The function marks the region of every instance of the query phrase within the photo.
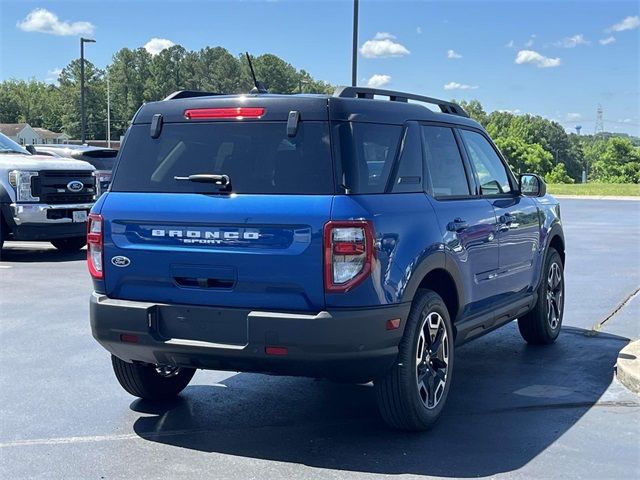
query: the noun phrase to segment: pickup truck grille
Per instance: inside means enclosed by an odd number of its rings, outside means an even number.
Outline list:
[[[73,203],[86,203],[94,201],[95,191],[95,178],[91,171],[41,171],[38,176],[32,177],[32,194],[39,197],[42,203],[56,204]],[[83,188],[77,191],[69,190],[68,185],[74,181],[82,182]]]

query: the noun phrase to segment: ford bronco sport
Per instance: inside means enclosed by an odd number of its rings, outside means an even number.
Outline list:
[[[92,334],[111,354],[115,375],[124,389],[135,396],[156,400],[176,395],[186,387],[197,368],[330,378],[358,382],[373,381],[381,415],[390,426],[410,431],[430,428],[442,411],[451,384],[456,346],[516,319],[522,336],[532,344],[549,344],[558,337],[563,317],[565,249],[558,202],[548,194],[539,176],[527,173],[516,179],[486,132],[455,103],[405,93],[357,87],[341,87],[332,95],[220,95],[179,91],[163,101],[145,104],[135,115],[119,155],[110,191],[101,197],[90,214],[88,229],[88,265],[95,288],[90,303]],[[423,104],[434,104],[441,112],[432,111]]]

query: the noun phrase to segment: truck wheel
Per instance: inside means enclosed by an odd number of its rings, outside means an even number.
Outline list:
[[[452,326],[448,311],[441,297],[431,290],[421,290],[415,297],[407,322],[403,339],[400,344],[397,362],[386,375],[374,383],[378,407],[385,422],[390,426],[397,429],[413,431],[427,430],[434,424],[441,414],[447,398],[451,382],[454,356],[454,342]]]
[[[545,260],[542,280],[538,290],[538,299],[533,309],[528,313],[518,319],[518,325],[521,335],[528,343],[538,345],[554,343],[559,334],[563,318],[564,300],[564,283],[563,262],[558,252],[550,247]]]
[[[178,367],[164,366],[159,366],[137,363],[128,363],[112,355],[112,366],[117,379],[122,387],[129,393],[140,398],[151,400],[159,400],[171,398],[179,394],[189,383],[195,373],[195,369]]]
[[[86,244],[86,237],[74,237],[72,238],[67,238],[63,239],[51,240],[51,244],[59,250],[65,252],[74,252],[79,250],[83,248]]]

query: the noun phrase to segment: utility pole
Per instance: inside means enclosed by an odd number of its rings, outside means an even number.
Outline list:
[[[84,43],[95,43],[95,39],[88,39],[81,37],[80,40],[81,74],[81,78],[80,80],[81,84],[80,88],[81,92],[81,143],[84,144],[86,140],[86,127],[85,104],[85,89],[84,85],[85,81],[84,53]]]
[[[353,27],[353,34],[352,57],[352,80],[351,85],[356,87],[357,79],[357,66],[358,44],[358,20],[359,0],[354,0]]]
[[[110,122],[110,92],[109,73],[107,69],[107,148],[110,148],[111,135]]]

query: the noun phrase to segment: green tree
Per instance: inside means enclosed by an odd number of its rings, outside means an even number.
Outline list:
[[[104,139],[106,135],[106,88],[103,71],[97,68],[90,62],[85,60],[85,95],[86,129],[88,139]],[[61,113],[61,120],[62,130],[73,138],[80,138],[81,123],[80,112],[80,60],[74,60],[68,66],[64,68],[59,78],[59,90],[62,98]]]
[[[544,149],[538,144],[529,144],[518,138],[513,136],[507,137],[499,137],[495,140],[496,144],[500,149],[513,171],[517,173],[536,173],[543,176],[551,170],[552,166],[552,155]]]
[[[553,169],[545,176],[545,180],[547,183],[566,184],[570,184],[574,183],[574,179],[568,175],[565,167],[563,163],[559,163],[553,167]]]
[[[145,97],[144,87],[150,76],[151,55],[143,48],[132,50],[124,48],[114,54],[112,63],[108,68],[107,74],[109,78],[110,90],[112,128],[112,137],[117,140],[125,132],[130,120],[139,107],[150,98]]]
[[[593,162],[592,171],[592,179],[598,181],[613,183],[640,183],[640,147],[634,146],[628,138],[613,137],[606,140],[606,147],[598,159]]]
[[[470,101],[464,100],[457,102],[470,116],[471,118],[475,120],[482,125],[486,127],[489,121],[489,117],[483,108],[479,100],[474,99]],[[452,100],[455,102],[457,100]]]

